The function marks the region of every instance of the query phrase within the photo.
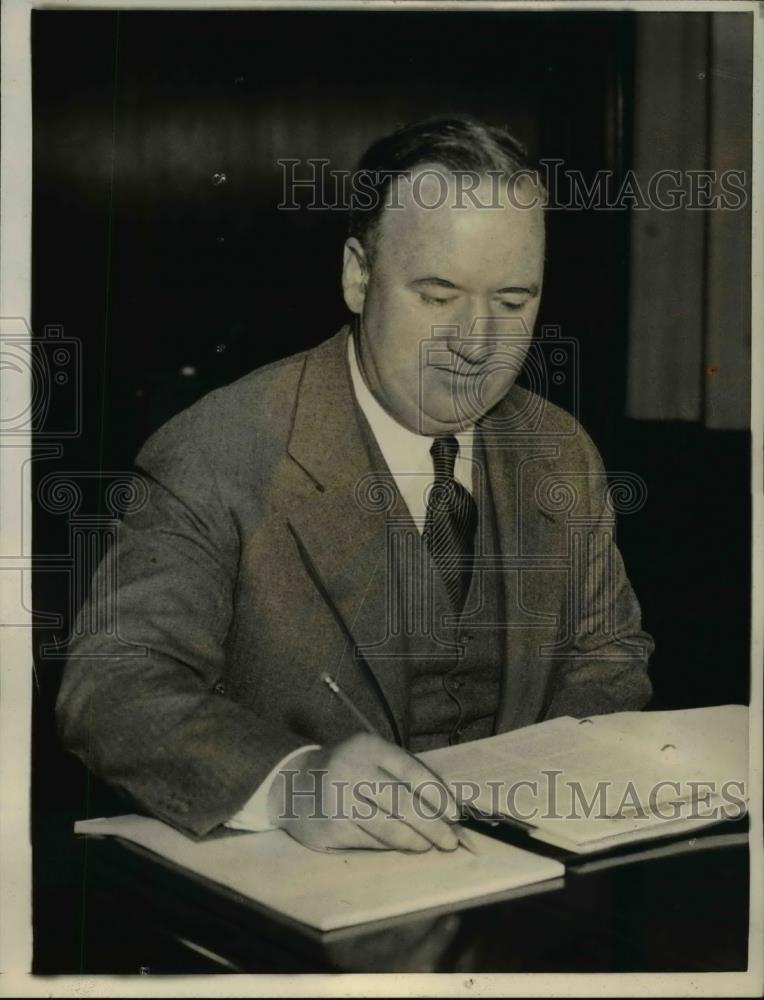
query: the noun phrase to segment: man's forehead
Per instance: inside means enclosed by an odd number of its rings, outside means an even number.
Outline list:
[[[390,237],[388,248],[404,261],[426,255],[428,259],[451,262],[467,250],[489,249],[497,260],[543,254],[544,231],[543,210],[528,199],[524,202],[507,195],[506,188],[494,190],[501,178],[475,175],[473,186],[471,177],[461,180],[451,171],[439,165],[428,165],[395,180],[396,189],[388,200],[381,219],[380,237]],[[467,196],[467,188],[474,194],[474,199]]]

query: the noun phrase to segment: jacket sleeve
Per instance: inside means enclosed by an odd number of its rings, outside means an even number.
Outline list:
[[[555,674],[544,715],[545,719],[566,715],[575,717],[643,709],[653,694],[646,666],[655,646],[650,635],[642,629],[640,605],[626,574],[622,557],[615,542],[615,506],[620,492],[626,495],[625,509],[638,503],[640,484],[633,479],[609,489],[607,477],[597,450],[586,434],[579,428],[584,452],[583,471],[578,471],[568,479],[575,502],[568,524],[570,568],[567,632],[569,654]]]
[[[205,454],[189,410],[155,433],[136,460],[148,487],[148,500],[141,510],[125,517],[118,531],[118,539],[96,570],[88,599],[80,610],[57,704],[57,717],[62,742],[89,768],[152,815],[190,833],[201,836],[232,817],[257,788],[277,761],[306,742],[268,720],[266,706],[261,714],[224,696],[225,641],[232,619],[239,549],[238,530],[230,506],[223,501],[215,461]]]

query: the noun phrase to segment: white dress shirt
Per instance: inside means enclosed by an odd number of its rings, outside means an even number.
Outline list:
[[[415,523],[421,534],[425,524],[427,496],[434,479],[434,468],[430,450],[433,438],[413,432],[396,421],[380,404],[369,389],[362,375],[357,356],[354,337],[348,338],[348,361],[353,388],[357,403],[367,421],[387,465]],[[281,769],[292,763],[296,765],[297,758],[310,750],[318,749],[318,745],[306,745],[295,750],[279,761],[245,805],[226,825],[233,828],[258,832],[273,829],[267,810],[267,801],[272,784]],[[468,491],[472,492],[472,453],[474,442],[474,428],[455,434],[459,447],[453,475]]]

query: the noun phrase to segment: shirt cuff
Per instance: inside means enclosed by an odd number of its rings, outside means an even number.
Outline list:
[[[320,745],[305,745],[289,753],[275,765],[255,792],[240,810],[229,820],[224,824],[229,828],[254,832],[263,832],[277,828],[271,821],[268,811],[268,798],[271,787],[281,769],[285,768],[293,760],[304,753],[311,750],[320,749]]]

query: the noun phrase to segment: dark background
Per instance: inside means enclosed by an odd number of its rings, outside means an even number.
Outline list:
[[[39,339],[51,324],[82,344],[82,433],[62,440],[62,457],[35,462],[37,480],[50,471],[127,470],[143,440],[167,418],[206,392],[265,362],[317,344],[335,332],[347,316],[338,283],[345,219],[343,212],[278,211],[283,183],[277,157],[328,157],[333,169],[350,169],[369,141],[405,122],[437,112],[462,112],[509,126],[537,157],[560,158],[589,178],[603,168],[621,174],[630,165],[634,108],[634,14],[277,12],[195,13],[38,12],[33,13],[34,187],[33,218],[33,329]],[[629,212],[550,212],[547,275],[539,324],[556,324],[580,345],[580,419],[601,449],[607,468],[642,475],[648,487],[648,503],[619,523],[619,545],[657,647],[652,666],[656,709],[748,701],[750,586],[749,434],[742,431],[711,431],[692,423],[626,419]],[[40,654],[41,644],[65,640],[70,614],[66,574],[46,570],[42,560],[35,577],[35,610],[60,619],[38,628],[33,740],[33,838],[35,846],[35,970],[71,973],[94,967],[81,946],[88,913],[82,892],[88,856],[70,834],[73,820],[122,808],[57,745],[52,713],[63,660]],[[34,528],[37,557],[67,552],[67,517],[37,509]],[[54,442],[71,403],[52,399],[43,429]],[[101,512],[101,501],[87,493],[93,514]]]

